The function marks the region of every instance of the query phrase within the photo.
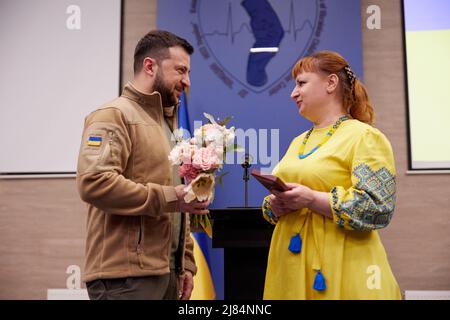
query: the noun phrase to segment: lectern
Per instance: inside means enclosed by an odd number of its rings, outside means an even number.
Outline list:
[[[224,300],[261,300],[263,296],[263,292],[267,259],[273,226],[263,219],[260,207],[232,207],[221,209],[210,209],[211,216],[213,220],[212,228],[213,226],[212,248],[224,248]]]

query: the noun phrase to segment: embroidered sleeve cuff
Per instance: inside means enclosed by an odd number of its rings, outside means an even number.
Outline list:
[[[331,191],[329,196],[329,200],[334,222],[340,227],[344,228],[348,230],[354,230],[354,228],[348,223],[349,218],[346,214],[341,212],[340,207],[341,203],[340,199],[344,196],[343,195],[339,193],[344,192],[343,191],[342,187],[334,187]]]
[[[270,196],[266,196],[263,201],[262,206],[262,211],[264,219],[270,223],[274,225],[278,222],[278,218],[274,215],[270,207],[270,202],[269,204],[268,197]]]

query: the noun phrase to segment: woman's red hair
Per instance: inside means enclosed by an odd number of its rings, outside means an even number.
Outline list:
[[[362,82],[358,80],[351,70],[345,68],[349,67],[348,63],[339,53],[332,51],[321,51],[302,58],[296,63],[292,70],[292,75],[295,79],[300,72],[322,72],[328,74],[335,74],[338,76],[343,100],[343,106],[350,114],[354,118],[371,125],[374,123],[375,114],[366,89]]]

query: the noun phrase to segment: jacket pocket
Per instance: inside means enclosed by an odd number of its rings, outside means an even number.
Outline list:
[[[156,218],[147,216],[142,216],[142,222],[141,237],[140,242],[137,246],[137,254],[140,268],[145,269],[160,270],[168,267],[169,263],[169,259],[171,242],[171,227],[169,218],[169,214],[164,214]]]
[[[136,240],[136,251],[140,268],[144,269],[143,256],[144,252],[143,252],[141,244],[142,240],[143,219],[144,217],[143,216],[139,216],[139,221],[137,229]]]
[[[105,140],[104,147],[101,154],[99,161],[99,165],[108,168],[113,168],[120,165],[119,156],[120,151],[116,139],[116,133],[112,130],[107,130],[105,136]]]

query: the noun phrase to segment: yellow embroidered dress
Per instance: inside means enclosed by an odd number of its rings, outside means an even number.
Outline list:
[[[304,209],[282,216],[276,223],[271,242],[265,281],[264,299],[401,299],[401,294],[398,285],[392,272],[383,246],[376,229],[385,227],[390,221],[395,205],[395,168],[392,150],[389,142],[380,131],[355,119],[351,119],[341,123],[339,127],[329,140],[317,150],[304,159],[299,159],[299,150],[306,132],[295,138],[284,156],[272,173],[286,182],[303,184],[317,191],[329,192],[329,201],[333,215],[333,220],[308,209]],[[323,140],[332,126],[313,130],[306,144],[305,154]],[[294,253],[288,250],[291,240],[298,233],[303,243],[299,253]],[[314,290],[316,277],[319,271],[325,280],[324,288]],[[270,217],[270,211],[265,198],[263,206],[264,215],[267,220],[274,222]]]

